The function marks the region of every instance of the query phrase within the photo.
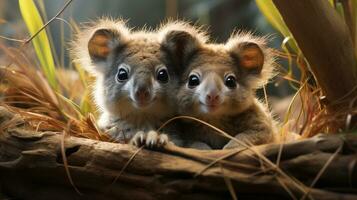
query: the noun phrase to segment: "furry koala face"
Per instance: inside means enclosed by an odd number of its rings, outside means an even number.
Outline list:
[[[273,60],[268,49],[265,48],[265,44],[263,38],[255,38],[248,34],[239,34],[233,37],[225,44],[208,44],[200,42],[199,36],[185,31],[173,31],[166,37],[165,46],[168,55],[172,55],[177,56],[171,59],[177,67],[182,70],[180,82],[180,86],[178,90],[177,100],[181,114],[184,114],[204,118],[219,117],[223,115],[232,115],[240,113],[249,107],[254,100],[254,95],[255,89],[268,79],[271,73]]]
[[[182,76],[182,81],[179,90],[177,99],[182,113],[199,116],[217,116],[235,114],[247,108],[253,102],[253,91],[246,85],[242,79],[242,75],[234,60],[228,53],[223,50],[217,51],[220,47],[216,46],[214,51],[206,49],[207,50],[200,50],[192,59],[187,69]]]
[[[129,42],[126,47],[120,50],[122,52],[116,52],[116,54],[111,62],[112,67],[103,73],[103,85],[105,86],[103,94],[105,99],[105,104],[108,108],[110,112],[120,112],[122,116],[124,112],[137,112],[139,111],[156,113],[160,109],[169,109],[164,106],[170,104],[167,94],[170,88],[170,83],[172,76],[165,65],[161,62],[160,57],[159,47],[156,42],[142,41],[136,37],[135,41]]]
[[[114,116],[130,118],[132,116],[140,116],[143,120],[146,116],[157,117],[169,115],[173,112],[172,105],[173,101],[168,94],[170,90],[172,81],[175,81],[174,74],[163,64],[158,37],[154,33],[140,32],[131,32],[124,26],[122,22],[107,21],[103,21],[85,33],[83,37],[88,37],[82,40],[87,49],[78,49],[76,54],[82,65],[97,78],[94,93],[96,103],[102,109]]]

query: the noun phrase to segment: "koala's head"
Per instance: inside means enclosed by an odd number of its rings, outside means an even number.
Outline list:
[[[80,62],[83,67],[97,78],[97,82],[95,88],[95,99],[98,105],[110,113],[114,115],[124,116],[140,112],[153,113],[166,113],[171,111],[170,107],[172,103],[167,93],[170,89],[170,82],[174,81],[173,75],[162,62],[162,57],[159,40],[156,34],[147,32],[133,32],[128,29],[122,21],[101,20],[91,27],[86,28],[84,32],[79,34],[77,41],[72,46],[76,59]]]
[[[201,117],[218,117],[224,115],[231,115],[240,113],[249,107],[254,100],[255,93],[255,89],[261,86],[271,77],[274,65],[274,59],[270,49],[266,47],[266,43],[264,38],[254,37],[248,33],[240,33],[232,36],[226,44],[209,44],[202,42],[199,36],[186,31],[172,31],[166,35],[165,41],[167,54],[173,55],[172,61],[178,68],[182,69],[181,73],[180,86],[178,91],[177,100],[181,113]]]

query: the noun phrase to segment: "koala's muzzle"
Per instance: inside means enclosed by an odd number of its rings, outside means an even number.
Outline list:
[[[152,75],[148,73],[139,73],[141,74],[136,74],[138,75],[134,77],[134,83],[132,93],[134,94],[132,95],[133,99],[132,99],[138,107],[144,107],[150,104],[153,99],[152,88]]]
[[[134,92],[134,96],[136,101],[144,103],[149,101],[151,96],[151,94],[150,89],[146,86],[142,86],[142,85],[138,87],[137,87]]]
[[[218,106],[221,102],[221,98],[218,92],[214,91],[211,91],[207,93],[205,99],[206,104],[210,106]]]

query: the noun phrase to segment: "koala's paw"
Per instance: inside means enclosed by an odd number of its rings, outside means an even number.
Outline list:
[[[131,140],[131,144],[135,145],[135,146],[139,147],[144,145],[149,148],[159,148],[167,144],[168,142],[168,136],[165,134],[160,134],[155,131],[150,131],[148,132],[138,131]]]

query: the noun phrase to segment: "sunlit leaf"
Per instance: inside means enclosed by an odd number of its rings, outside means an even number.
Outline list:
[[[343,7],[342,3],[338,2],[337,4],[336,2],[336,10],[343,19],[345,20],[344,10]]]
[[[288,42],[293,38],[290,37],[285,37],[281,45],[282,50],[286,53],[288,62],[288,69],[287,76],[293,77],[293,60],[292,55],[290,51],[287,47]],[[290,86],[296,90],[298,90],[298,88],[294,85],[292,81],[290,81],[288,82]]]
[[[89,113],[93,113],[93,105],[91,103],[90,98],[89,91],[87,88],[80,103],[80,109],[83,115],[87,115]]]
[[[353,27],[355,34],[353,37],[354,37],[355,45],[356,47],[357,45],[357,0],[351,0],[352,12]],[[355,54],[357,55],[357,47],[355,50]]]
[[[290,47],[295,53],[298,52],[298,48],[296,43],[293,37],[285,23],[282,18],[279,12],[272,1],[273,0],[256,0],[256,3],[258,7],[262,13],[273,27],[279,31],[284,37],[288,37],[291,38],[288,42],[288,43]]]
[[[56,93],[58,96],[60,98],[66,102],[69,106],[71,106],[72,109],[76,112],[77,116],[82,116],[81,110],[79,106],[73,101],[71,100],[59,93]],[[62,113],[65,113],[63,110]]]
[[[334,2],[334,0],[328,0],[332,7],[335,7]]]
[[[42,30],[32,41],[37,56],[41,65],[41,67],[48,81],[53,88],[57,88],[57,86],[55,66],[52,53],[51,48],[46,31]],[[39,13],[37,8],[33,0],[19,0],[19,5],[22,16],[25,22],[30,34],[33,35],[42,28],[44,24]]]

